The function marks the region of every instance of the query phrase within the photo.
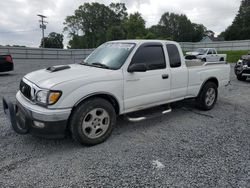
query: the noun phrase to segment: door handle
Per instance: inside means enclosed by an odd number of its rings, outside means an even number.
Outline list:
[[[135,82],[141,80],[138,78],[134,78],[136,79],[128,79],[125,81],[130,82]]]
[[[168,79],[169,77],[169,75],[167,74],[163,74],[162,77],[162,79]]]

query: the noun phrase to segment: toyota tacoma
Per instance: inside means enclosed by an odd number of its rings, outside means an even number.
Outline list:
[[[199,108],[203,110],[209,110],[213,108],[216,102],[218,93],[218,88],[229,84],[230,66],[224,62],[219,63],[209,62],[199,62],[185,61],[180,45],[177,42],[156,40],[124,40],[122,41],[113,41],[105,43],[93,51],[85,60],[78,64],[55,66],[29,73],[23,77],[20,83],[20,89],[16,95],[16,103],[13,103],[3,97],[3,104],[5,112],[9,118],[13,128],[17,133],[24,134],[30,133],[30,134],[52,138],[65,136],[66,132],[70,132],[73,138],[82,144],[93,145],[103,142],[110,136],[116,122],[117,116],[171,103],[185,99],[194,98]],[[171,112],[166,110],[161,113]]]

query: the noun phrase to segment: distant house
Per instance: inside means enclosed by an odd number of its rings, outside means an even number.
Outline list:
[[[200,42],[204,42],[202,43],[208,42],[223,41],[224,41],[224,38],[219,37],[215,37],[215,33],[211,30],[207,30],[206,32],[205,30],[205,35]]]
[[[224,39],[223,38],[219,38],[212,36],[204,36],[202,40],[199,42],[204,42],[202,43],[209,42],[213,42],[220,41],[224,41]]]

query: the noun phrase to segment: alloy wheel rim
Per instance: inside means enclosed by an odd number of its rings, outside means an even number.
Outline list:
[[[207,106],[212,106],[214,102],[216,97],[216,93],[214,88],[210,88],[207,90],[205,102]]]
[[[85,135],[90,138],[93,139],[99,138],[100,137],[105,134],[109,127],[110,121],[110,117],[108,113],[105,109],[101,108],[95,108],[87,113],[83,119],[82,124],[82,129]]]

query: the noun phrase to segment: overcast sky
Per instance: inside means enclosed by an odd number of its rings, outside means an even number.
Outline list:
[[[47,20],[49,23],[45,32],[46,35],[53,31],[60,33],[62,33],[64,20],[66,16],[73,14],[75,9],[85,2],[98,2],[108,5],[112,2],[123,2],[125,3],[129,13],[139,11],[142,15],[146,22],[147,27],[158,23],[161,15],[165,12],[183,13],[186,14],[191,21],[197,23],[201,23],[211,30],[218,34],[231,24],[240,6],[240,0],[119,0],[98,0],[94,1],[90,0],[15,0],[0,0],[0,45],[4,45],[8,44],[13,45],[15,44],[36,47],[40,46],[41,32],[39,26],[37,14],[43,14],[47,16]],[[65,44],[68,40],[66,34],[65,35]]]

